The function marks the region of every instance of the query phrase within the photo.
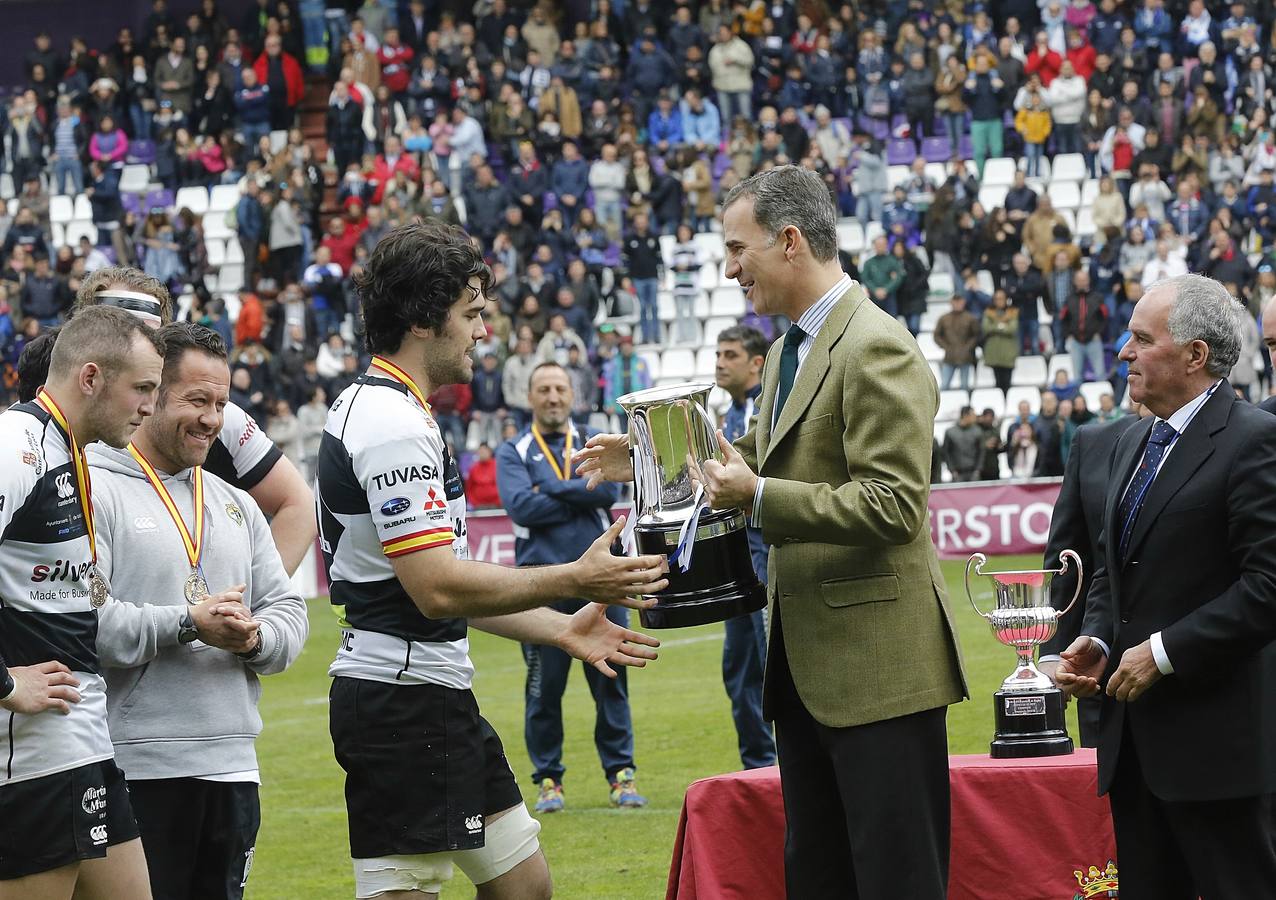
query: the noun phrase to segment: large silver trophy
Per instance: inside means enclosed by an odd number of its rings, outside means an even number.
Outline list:
[[[1080,596],[1083,578],[1081,560],[1073,550],[1067,549],[1060,553],[1059,569],[983,572],[987,559],[982,553],[974,553],[968,561],[965,573],[966,594],[976,612],[988,621],[996,638],[1002,643],[1016,649],[1019,663],[995,694],[996,733],[990,749],[992,758],[1014,758],[1063,755],[1073,752],[1073,742],[1065,730],[1063,694],[1047,676],[1038,669],[1033,658],[1036,648],[1052,638],[1056,632],[1058,620],[1070,610]],[[1053,576],[1067,574],[1070,559],[1077,569],[1077,589],[1067,607],[1061,611],[1050,606],[1050,583]],[[970,578],[972,568],[976,575],[987,577],[992,584],[997,606],[988,614],[980,610],[971,593]]]
[[[654,596],[658,604],[639,615],[646,628],[672,628],[720,621],[763,608],[766,601],[764,586],[759,582],[751,561],[744,513],[737,509],[710,510],[703,492],[702,463],[717,456],[715,425],[706,410],[712,383],[693,383],[648,389],[620,396],[617,401],[629,416],[629,443],[635,478],[633,534],[639,554],[661,554],[670,558],[669,586]]]

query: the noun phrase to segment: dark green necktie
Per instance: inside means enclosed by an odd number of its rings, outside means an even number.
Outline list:
[[[775,422],[779,419],[784,405],[792,389],[798,367],[799,347],[807,334],[794,323],[786,333],[780,360],[779,380],[775,405]]]

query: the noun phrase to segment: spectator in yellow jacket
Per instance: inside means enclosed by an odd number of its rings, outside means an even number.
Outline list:
[[[1052,118],[1045,100],[1038,90],[1030,90],[1024,106],[1017,111],[1015,118],[1015,128],[1021,135],[1025,142],[1026,174],[1031,177],[1040,175],[1040,164],[1046,142],[1052,130]]]

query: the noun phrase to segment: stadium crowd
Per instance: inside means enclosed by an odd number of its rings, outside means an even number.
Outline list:
[[[114,262],[137,265],[172,287],[184,317],[216,329],[231,348],[234,397],[301,468],[313,465],[329,401],[366,367],[351,281],[386,230],[418,216],[464,225],[494,271],[476,379],[432,396],[434,413],[462,460],[474,505],[497,505],[493,450],[529,422],[528,379],[537,362],[553,358],[571,375],[578,421],[616,425],[618,395],[654,383],[713,376],[716,333],[741,321],[775,338],[787,323],[753,314],[744,294],[721,278],[722,244],[713,219],[723,194],[747,175],[795,161],[822,174],[840,214],[843,265],[916,334],[944,390],[936,432],[937,480],[1062,474],[1072,432],[1087,420],[1114,416],[1124,397],[1124,373],[1116,359],[1134,303],[1155,279],[1195,270],[1220,280],[1249,311],[1246,345],[1230,381],[1255,400],[1271,380],[1256,321],[1276,290],[1276,133],[1271,127],[1276,38],[1271,4],[1092,0],[877,0],[833,7],[818,0],[543,3],[334,2],[319,20],[282,1],[256,0],[245,17],[225,17],[212,0],[181,16],[157,0],[149,17],[98,48],[78,37],[58,48],[43,34],[25,56],[26,78],[3,107],[6,209],[0,219],[0,338],[6,390],[13,393],[17,355],[40,330],[62,320],[84,274]]]

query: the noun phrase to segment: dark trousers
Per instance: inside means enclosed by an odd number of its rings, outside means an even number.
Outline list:
[[[255,277],[259,269],[258,254],[260,244],[259,240],[239,236],[239,242],[244,256],[243,269],[243,282],[246,290],[251,291],[255,290]]]
[[[1146,784],[1133,740],[1127,730],[1122,739],[1118,764],[1110,795],[1120,874],[1122,900],[1248,900],[1276,896],[1276,844],[1273,826],[1273,795],[1201,802],[1164,801],[1154,795]]]
[[[539,645],[523,644],[523,653],[527,668],[525,688],[525,740],[533,768],[533,780],[538,784],[546,777],[561,783],[565,770],[562,760],[563,727],[561,702],[573,661],[567,653],[556,648]],[[627,676],[623,667],[617,667],[617,678],[609,679],[590,665],[582,663],[588,685],[596,707],[594,739],[604,773],[609,783],[620,770],[633,766],[633,733],[627,690]],[[628,627],[628,612],[624,607],[608,607],[607,616],[613,622]],[[571,614],[584,605],[577,600],[552,605],[558,611]]]
[[[762,687],[766,656],[765,610],[758,610],[753,613],[732,618],[725,622],[722,661],[723,684],[731,701],[732,715],[737,733],[741,763],[746,770],[774,765],[776,760],[775,743],[770,724],[765,720],[762,710]]]
[[[259,785],[248,782],[221,783],[188,778],[129,781],[130,801],[141,833],[154,900],[242,900],[253,859],[255,841],[260,824]]]
[[[1080,746],[1095,749],[1098,745],[1101,702],[1099,696],[1078,699],[1077,712],[1080,736]]]
[[[786,819],[785,872],[787,896],[796,900],[946,900],[950,839],[950,792],[944,707],[854,727],[834,728],[818,723],[805,708],[792,683],[777,616],[773,623],[770,664],[773,675],[776,735]]]

